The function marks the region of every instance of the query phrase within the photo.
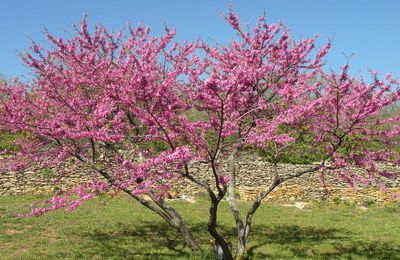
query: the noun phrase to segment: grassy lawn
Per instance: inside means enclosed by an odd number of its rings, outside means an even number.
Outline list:
[[[14,218],[15,213],[26,212],[32,202],[46,197],[40,196],[20,196],[0,197],[0,259],[213,259],[210,250],[212,244],[206,230],[207,210],[207,202],[200,197],[195,204],[176,201],[172,203],[183,215],[207,252],[202,255],[191,255],[174,231],[165,224],[160,218],[126,196],[122,195],[114,198],[106,197],[94,199],[72,213],[61,211],[50,213],[41,217],[22,219]],[[400,259],[400,206],[380,208],[370,207],[366,211],[350,205],[314,205],[303,210],[275,205],[266,204],[261,206],[256,215],[249,245],[249,259]],[[221,208],[219,219],[221,224],[219,228],[224,236],[234,238],[234,226],[226,201]],[[247,208],[250,204],[242,203],[241,208]]]

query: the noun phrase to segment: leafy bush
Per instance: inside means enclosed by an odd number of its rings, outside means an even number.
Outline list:
[[[15,143],[17,139],[21,134],[15,134],[4,132],[0,132],[0,151],[14,151],[18,150],[18,145]]]

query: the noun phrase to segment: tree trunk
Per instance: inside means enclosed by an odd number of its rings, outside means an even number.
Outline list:
[[[236,256],[235,258],[236,260],[240,260],[244,259],[244,258],[246,251],[246,245],[247,239],[239,239],[237,246]]]
[[[235,220],[237,228],[237,240],[238,238],[237,246],[237,250],[235,258],[238,259],[243,259],[245,252],[246,241],[244,235],[245,230],[242,218],[240,213],[235,204],[235,198],[236,176],[236,170],[235,166],[236,156],[240,149],[236,148],[229,157],[228,165],[229,169],[229,189],[228,187],[229,195],[229,201],[230,209]]]
[[[162,200],[154,200],[155,203],[165,212],[166,212],[171,219],[173,223],[173,225],[180,233],[183,239],[189,248],[193,251],[201,251],[201,249],[197,242],[195,240],[192,234],[184,221],[177,211],[169,205],[165,201],[161,199]]]
[[[208,230],[210,234],[214,239],[216,245],[220,246],[223,252],[223,256],[222,259],[225,260],[233,260],[233,256],[231,250],[231,249],[225,239],[220,235],[216,229],[217,221],[217,213],[218,205],[223,196],[218,196],[218,198],[211,192],[209,193],[211,200],[211,205],[209,210],[210,214],[210,218],[208,224]]]

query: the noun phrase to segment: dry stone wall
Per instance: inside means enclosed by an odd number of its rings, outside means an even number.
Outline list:
[[[323,200],[363,204],[376,203],[380,204],[387,203],[400,202],[400,200],[393,196],[394,192],[400,194],[400,177],[394,180],[381,180],[388,188],[386,192],[382,192],[379,187],[373,187],[360,186],[355,190],[349,187],[349,184],[339,180],[331,174],[327,173],[326,178],[327,187],[322,187],[320,179],[320,173],[316,172],[315,173],[304,175],[301,177],[289,180],[277,188],[267,197],[266,201],[271,201],[283,203],[298,201],[319,201]],[[274,173],[272,164],[260,158],[243,159],[237,163],[237,180],[238,187],[236,193],[239,198],[245,200],[252,200],[261,192],[266,189],[273,179]],[[175,186],[178,194],[189,194],[203,191],[198,186],[186,179],[181,179]],[[313,167],[313,165],[302,165],[280,164],[278,166],[279,174],[283,176],[300,172]],[[196,164],[191,166],[191,171],[193,175],[197,175],[204,176],[209,170],[206,165]],[[399,169],[387,166],[380,166],[388,170],[399,172]],[[351,169],[355,173],[362,170],[359,169]],[[227,165],[223,165],[222,169],[226,171]],[[205,176],[211,176],[210,172]],[[207,179],[211,182],[213,180]]]
[[[59,174],[56,169],[52,169],[45,171],[33,168],[23,172],[11,172],[4,174],[0,174],[0,195],[32,194],[37,194],[53,192],[56,189],[61,189],[66,190],[74,187],[81,183],[88,182],[93,179],[94,175],[90,169],[78,167],[70,165],[63,169],[63,174]]]
[[[398,201],[399,200],[392,197],[392,193],[396,192],[400,194],[400,179],[389,181],[385,183],[389,187],[388,192],[383,193],[376,187],[361,187],[355,191],[351,189],[348,185],[327,174],[327,181],[329,185],[329,190],[320,186],[320,177],[319,173],[313,173],[289,181],[283,184],[270,195],[266,200],[285,203],[292,201],[302,201],[329,200],[359,203],[382,203]],[[84,181],[89,181],[93,178],[93,174],[90,169],[78,168],[71,164],[64,169],[65,173],[61,177],[51,171],[40,171],[32,169],[23,173],[11,172],[6,174],[0,175],[0,195],[24,194],[33,193],[47,193],[52,191],[56,188],[66,189],[71,188]],[[238,186],[236,194],[240,199],[247,200],[253,199],[258,193],[266,188],[273,178],[273,165],[260,158],[251,158],[249,159],[243,159],[237,162],[237,170],[238,174],[237,179]],[[193,195],[204,191],[195,184],[185,179],[178,179],[172,183],[174,196]],[[313,165],[298,165],[280,164],[278,168],[280,175],[292,174],[309,168]],[[203,164],[190,164],[191,174],[198,177],[208,177],[212,176],[207,166]],[[221,165],[222,170],[226,172],[226,165]],[[208,182],[214,181],[210,177]]]

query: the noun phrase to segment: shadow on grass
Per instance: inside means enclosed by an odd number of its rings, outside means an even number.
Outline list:
[[[294,258],[319,259],[351,259],[355,258],[372,259],[400,259],[400,248],[396,245],[390,244],[386,242],[376,241],[361,241],[353,240],[350,233],[345,229],[333,229],[309,227],[302,227],[295,225],[287,225],[285,226],[277,226],[273,227],[257,226],[253,227],[253,231],[250,240],[256,240],[256,244],[248,248],[247,259],[290,259]],[[278,246],[284,250],[285,254],[274,255],[268,254],[258,249],[265,245],[274,245]],[[326,243],[329,247],[328,249],[319,248],[322,243]]]
[[[96,254],[102,258],[129,259],[174,259],[178,257],[185,258],[210,259],[210,254],[205,253],[201,255],[194,255],[187,249],[176,230],[163,223],[142,222],[139,226],[132,227],[126,224],[119,223],[116,228],[109,232],[105,232],[102,230],[95,230],[91,233],[86,234],[91,240],[98,243],[98,247]],[[199,236],[199,241],[205,246],[207,233],[201,233],[206,228],[200,224],[191,228],[192,232]]]
[[[260,225],[253,227],[250,239],[251,245],[248,249],[247,259],[288,259],[297,258],[340,259],[366,258],[371,259],[400,259],[400,249],[395,245],[377,241],[353,241],[350,234],[344,229],[337,229],[306,227],[302,227],[295,225],[276,226],[272,227]],[[86,235],[98,244],[97,255],[103,258],[146,259],[174,259],[178,257],[185,259],[212,259],[210,238],[206,230],[205,224],[191,225],[191,229],[202,246],[207,252],[203,255],[191,255],[190,251],[186,248],[175,230],[159,222],[154,223],[146,222],[133,228],[128,225],[120,223],[113,231],[107,232],[96,230]],[[235,229],[231,227],[221,226],[218,228],[225,237],[235,238]],[[269,253],[268,245],[281,249],[282,253]],[[327,244],[329,248],[324,250],[320,246],[321,242]]]
[[[295,225],[280,225],[272,227],[267,227],[260,225],[254,227],[253,225],[250,240],[256,240],[256,244],[248,248],[247,257],[246,259],[261,258],[275,258],[275,256],[255,251],[265,245],[276,245],[285,246],[285,251],[291,251],[292,255],[298,257],[307,257],[307,249],[326,240],[344,240],[348,237],[342,235],[347,233],[343,230],[335,229],[329,229],[310,227],[302,227]],[[299,248],[299,244],[306,245],[308,246],[304,250],[305,252]],[[281,258],[285,256],[280,255],[276,258]]]
[[[373,241],[370,242],[358,241],[347,243],[335,243],[334,247],[337,253],[325,254],[320,255],[326,259],[338,258],[343,259],[343,258],[352,259],[352,256],[356,256],[361,257],[367,259],[381,259],[400,260],[400,249],[398,246],[387,243],[389,242]]]

